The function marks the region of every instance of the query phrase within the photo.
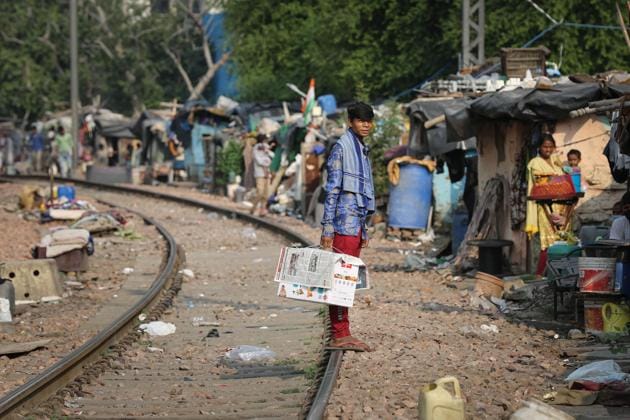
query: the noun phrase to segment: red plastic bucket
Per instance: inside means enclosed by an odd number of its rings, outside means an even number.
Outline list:
[[[615,266],[616,260],[613,258],[578,257],[579,279],[579,287],[581,292],[598,293],[605,293],[613,291],[615,274]]]

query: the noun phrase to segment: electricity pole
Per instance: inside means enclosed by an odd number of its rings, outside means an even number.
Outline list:
[[[78,164],[78,153],[79,131],[79,102],[78,79],[78,49],[77,10],[77,0],[70,0],[70,43],[71,85],[71,133],[73,141],[72,168],[71,172],[74,177]]]
[[[462,21],[462,52],[460,68],[472,66],[481,65],[485,62],[485,0],[463,0]]]

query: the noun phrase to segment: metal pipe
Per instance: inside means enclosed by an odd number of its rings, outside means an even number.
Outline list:
[[[77,0],[70,0],[70,47],[71,81],[71,125],[71,133],[73,141],[72,164],[71,172],[73,175],[78,165],[79,119],[78,113],[79,103],[78,78],[78,44],[77,13]]]

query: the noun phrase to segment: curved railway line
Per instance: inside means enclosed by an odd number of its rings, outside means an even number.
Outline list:
[[[0,398],[0,418],[14,418],[29,414],[56,415],[62,407],[73,409],[73,415],[107,418],[116,417],[137,418],[149,416],[240,418],[255,417],[284,418],[297,416],[310,419],[322,419],[341,365],[342,352],[322,352],[321,337],[327,330],[315,311],[291,304],[279,305],[271,283],[263,293],[247,301],[243,296],[257,281],[264,282],[264,264],[273,265],[280,243],[309,244],[308,239],[278,223],[190,198],[118,185],[108,185],[68,179],[64,181],[97,193],[99,201],[116,207],[130,208],[158,230],[165,242],[167,251],[161,263],[159,273],[133,304],[128,307],[111,323],[101,328],[98,334],[42,372]],[[233,363],[219,356],[218,348],[249,339],[263,335],[270,338],[257,340],[261,345],[268,344],[278,352],[279,360],[274,363],[250,364]],[[178,324],[176,335],[151,339],[148,347],[145,335],[136,331],[140,313],[147,314],[146,321],[165,319]],[[199,230],[207,225],[238,239],[224,250],[208,250],[209,241]],[[246,250],[237,245],[248,242],[238,237],[244,222],[263,229],[260,240]],[[179,215],[166,214],[163,205],[168,202],[178,205],[178,212],[190,221],[177,236],[169,227]],[[184,279],[180,270],[186,262],[195,265],[196,281]],[[2,178],[6,182],[46,182],[46,177]],[[314,361],[309,365],[291,355],[310,353]],[[210,313],[223,322],[207,322]],[[239,266],[243,258],[249,258],[249,266]],[[199,398],[208,400],[200,409]],[[156,349],[156,353],[145,353],[147,348]],[[142,212],[136,211],[139,202],[143,205]],[[231,300],[224,296],[239,294]],[[220,299],[214,289],[221,289]],[[187,339],[185,344],[175,342]]]

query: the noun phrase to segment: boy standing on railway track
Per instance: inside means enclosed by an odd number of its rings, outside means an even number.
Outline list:
[[[370,105],[362,102],[356,102],[347,107],[349,128],[333,147],[327,162],[328,177],[325,188],[326,194],[324,214],[322,220],[323,229],[320,244],[325,249],[331,249],[336,252],[359,257],[361,249],[368,246],[368,238],[365,226],[367,216],[375,211],[374,191],[371,166],[368,156],[368,149],[363,140],[368,136],[373,125],[374,114]],[[351,335],[348,312],[348,308],[329,305],[332,339],[328,349],[356,351],[371,351],[370,346]]]

